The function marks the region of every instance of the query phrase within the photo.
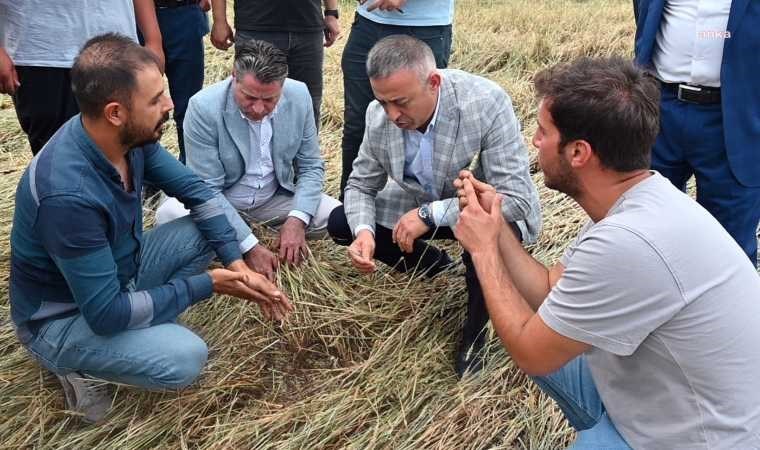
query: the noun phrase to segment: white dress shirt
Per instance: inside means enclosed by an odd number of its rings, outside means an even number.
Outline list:
[[[249,120],[241,111],[241,115],[248,124],[250,145],[249,152],[249,160],[245,173],[240,180],[225,190],[224,194],[230,203],[238,210],[248,210],[264,204],[274,196],[279,186],[274,170],[272,155],[272,138],[273,134],[272,121],[277,111],[276,106],[272,113],[266,116],[260,121]],[[308,225],[311,221],[311,215],[297,210],[291,210],[288,215],[296,217]]]
[[[727,26],[732,0],[667,0],[664,7],[662,20],[656,39],[653,61],[657,76],[661,81],[673,83],[674,82],[716,87],[720,87],[720,73],[724,42],[731,38],[727,30]]]

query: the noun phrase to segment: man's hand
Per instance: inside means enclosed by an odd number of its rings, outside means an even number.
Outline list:
[[[20,84],[17,73],[13,62],[7,53],[4,48],[0,47],[0,93],[13,95]]]
[[[159,61],[159,68],[162,74],[165,72],[165,57],[161,40],[152,40],[145,42],[144,46],[156,55]]]
[[[308,247],[306,243],[306,224],[298,218],[293,216],[288,217],[280,229],[279,244],[279,257],[281,262],[286,262],[289,264],[297,266],[305,259],[308,253]]]
[[[279,265],[277,257],[262,244],[260,242],[244,255],[245,264],[252,270],[266,277],[269,281],[273,282],[275,278],[275,274]]]
[[[234,42],[234,34],[232,29],[226,20],[215,20],[213,23],[210,38],[212,45],[219,50],[227,50]]]
[[[273,284],[267,280],[261,275],[251,271],[243,261],[237,260],[230,264],[227,269],[216,269],[209,271],[214,288],[214,292],[222,294],[230,295],[257,303],[267,319],[284,320],[294,309],[287,296],[283,293]]]
[[[393,229],[393,242],[397,244],[402,251],[406,253],[412,253],[414,241],[431,229],[420,219],[417,208],[409,211],[402,216]]]
[[[468,200],[463,187],[464,185],[463,181],[468,178],[471,183],[481,206],[488,214],[491,212],[491,206],[494,202],[494,197],[498,195],[496,189],[492,186],[486,183],[480,181],[475,178],[472,173],[466,170],[462,170],[459,174],[459,178],[453,181],[453,185],[457,190],[457,194],[459,201],[459,207],[461,212],[468,204]]]
[[[336,40],[340,37],[341,33],[341,28],[338,19],[333,16],[324,16],[325,32],[325,39],[324,46],[329,47],[334,44]]]
[[[369,273],[376,270],[376,265],[373,258],[375,247],[375,240],[371,231],[364,229],[357,234],[356,238],[348,248],[348,252],[353,265],[362,272]]]
[[[368,12],[377,9],[388,11],[400,10],[405,4],[407,0],[376,0],[368,6],[367,9]],[[360,4],[364,4],[368,0],[359,0]]]
[[[498,242],[499,234],[506,225],[501,210],[501,195],[497,194],[492,196],[492,203],[488,211],[482,207],[479,201],[471,179],[465,178],[462,182],[462,189],[465,194],[467,205],[461,212],[455,230],[455,236],[466,251],[473,255],[490,250],[498,251]]]

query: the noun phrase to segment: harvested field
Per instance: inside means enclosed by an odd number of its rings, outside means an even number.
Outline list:
[[[55,378],[35,364],[16,342],[10,322],[8,298],[9,239],[16,184],[31,155],[26,139],[18,125],[10,98],[2,95],[0,103],[0,287],[0,448],[94,448],[315,449],[518,448],[549,449],[562,448],[574,437],[555,405],[515,368],[492,332],[486,368],[480,375],[459,383],[453,372],[452,356],[466,301],[461,267],[430,282],[394,273],[384,267],[372,276],[362,276],[352,269],[344,250],[326,241],[312,244],[313,260],[301,270],[282,270],[278,280],[294,301],[298,311],[288,324],[279,329],[264,321],[256,307],[219,295],[189,310],[180,319],[209,343],[210,361],[202,377],[186,391],[154,393],[118,386],[109,420],[97,427],[80,425],[78,418],[65,410],[62,392]],[[535,105],[531,88],[532,73],[548,65],[580,56],[630,55],[633,44],[633,16],[630,0],[458,0],[451,67],[478,73],[497,81],[511,94],[528,145],[535,126]],[[342,2],[343,38],[327,52],[321,142],[328,168],[327,191],[336,195],[339,179],[342,114],[342,83],[339,59],[349,30],[354,2]],[[532,252],[545,263],[554,263],[585,217],[570,199],[544,188],[538,168],[533,176],[542,198],[544,229]],[[233,52],[221,52],[207,44],[207,84],[228,76]],[[166,132],[162,143],[176,150],[175,129]],[[146,226],[150,226],[152,211],[148,208]]]

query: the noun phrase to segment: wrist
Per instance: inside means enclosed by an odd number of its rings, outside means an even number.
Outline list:
[[[324,12],[324,16],[326,20],[329,17],[334,17],[336,20],[339,19],[339,10],[337,9],[325,9]]]
[[[239,271],[247,267],[242,259],[237,259],[229,264],[228,266],[227,264],[227,269],[235,271]]]

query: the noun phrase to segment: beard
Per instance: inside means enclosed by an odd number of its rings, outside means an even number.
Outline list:
[[[128,122],[120,134],[120,140],[123,145],[128,148],[142,147],[143,146],[155,143],[160,139],[163,133],[163,127],[170,117],[168,111],[158,122],[153,128],[146,127],[136,123],[133,121]]]
[[[568,162],[559,154],[557,170],[551,173],[548,171],[544,171],[544,185],[548,188],[561,192],[575,199],[580,192],[580,188],[578,180]]]

